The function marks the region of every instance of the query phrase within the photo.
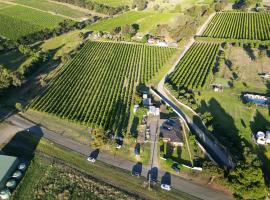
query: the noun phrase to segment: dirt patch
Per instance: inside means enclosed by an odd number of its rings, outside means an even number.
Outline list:
[[[231,47],[227,50],[226,54],[226,58],[227,58],[225,63],[222,67],[220,72],[222,78],[234,80],[241,81],[247,84],[248,85],[252,85],[256,87],[264,87],[265,84],[263,80],[259,75],[261,73],[270,73],[270,59],[267,55],[261,56],[260,55],[260,51],[257,49],[246,48],[236,47]]]

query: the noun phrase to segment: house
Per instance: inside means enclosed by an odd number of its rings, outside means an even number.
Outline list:
[[[157,44],[158,46],[163,47],[167,47],[169,45],[164,41],[158,41]]]
[[[173,126],[171,127],[172,129],[170,130],[163,128],[160,129],[160,137],[162,138],[164,142],[169,143],[173,146],[182,146],[184,145],[183,140],[183,136],[180,121],[177,119],[173,119],[175,120],[170,119],[170,121],[173,121]],[[162,126],[168,126],[165,121]],[[171,125],[171,122],[170,123]]]
[[[6,185],[7,182],[17,168],[19,163],[19,159],[16,157],[8,156],[4,155],[0,155],[0,190],[4,189]]]
[[[159,116],[160,112],[160,109],[154,106],[149,106],[149,109],[147,114],[150,115],[155,116]]]
[[[157,40],[153,38],[149,38],[148,40],[148,44],[156,44],[157,42]]]

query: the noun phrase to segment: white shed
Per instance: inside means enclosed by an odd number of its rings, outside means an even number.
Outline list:
[[[265,139],[267,144],[270,144],[270,131],[266,131],[266,135]]]

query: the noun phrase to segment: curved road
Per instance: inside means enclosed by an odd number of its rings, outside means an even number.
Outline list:
[[[48,130],[33,123],[17,115],[12,115],[14,116],[9,117],[6,121],[10,122],[10,128],[14,127],[18,131],[29,129],[31,130],[31,133],[36,134],[43,135],[43,137],[51,141],[64,147],[77,152],[87,157],[93,150],[89,146],[81,144],[58,134]],[[212,200],[227,200],[233,198],[224,193],[196,184],[173,175],[171,175],[171,181],[172,187],[180,191],[182,191],[196,197],[201,199]],[[121,158],[116,156],[115,157],[109,154],[102,152],[100,152],[98,156],[98,160],[117,167],[127,170],[131,171],[133,167],[136,163]],[[149,166],[142,166],[142,175],[147,177]],[[161,180],[161,177],[167,172],[160,170],[158,172],[158,180]],[[4,132],[0,129],[0,134]]]
[[[166,79],[170,73],[172,73],[179,62],[190,48],[195,41],[193,37],[188,44],[186,46],[184,51],[180,56],[178,59],[167,73],[162,79],[159,83],[157,87],[157,91],[151,91],[160,98],[177,113],[180,118],[188,125],[188,127],[195,131],[195,132],[200,139],[200,142],[201,140],[203,146],[209,151],[210,149],[210,152],[208,152],[215,161],[221,165],[231,168],[231,167],[235,167],[231,157],[228,153],[219,142],[208,133],[206,133],[203,131],[195,124],[193,122],[183,111],[179,109],[177,105],[169,97],[164,89],[164,84]],[[201,35],[214,15],[214,13],[209,16],[209,17],[205,23],[200,27],[196,35]]]

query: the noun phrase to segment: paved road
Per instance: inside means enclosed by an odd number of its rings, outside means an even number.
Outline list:
[[[17,115],[13,115],[7,119],[12,125],[10,126],[15,126],[17,130],[23,130],[30,129],[32,134],[42,134],[44,138],[52,141],[55,143],[77,152],[83,155],[88,156],[93,150],[89,146],[78,143],[46,129],[24,119]],[[222,200],[233,199],[229,196],[221,192],[205,187],[198,185],[188,181],[176,176],[172,175],[171,180],[172,187],[176,189],[202,199],[213,200]],[[100,152],[98,158],[98,160],[123,169],[131,171],[133,167],[136,163],[129,161],[123,159],[116,156],[115,158],[109,154]],[[143,176],[147,177],[149,166],[143,166],[142,171]],[[160,170],[158,172],[158,180],[161,180],[162,176],[167,172]],[[0,134],[3,132],[0,130]]]
[[[196,124],[194,124],[192,120],[181,110],[178,107],[170,98],[167,94],[164,89],[164,84],[166,79],[169,75],[169,74],[173,72],[179,61],[183,58],[186,53],[190,48],[195,41],[193,37],[188,44],[186,46],[184,52],[183,52],[175,63],[159,83],[157,87],[157,91],[151,91],[158,96],[168,105],[173,108],[173,109],[179,116],[184,122],[186,122],[189,127],[194,130],[197,135],[200,139],[202,143],[202,145],[209,151],[210,149],[210,152],[208,152],[212,157],[214,159],[220,164],[225,166],[232,167],[235,165],[232,161],[231,157],[227,152],[219,143],[216,139],[212,137],[207,133],[203,132]],[[211,14],[205,23],[198,30],[196,35],[201,35],[208,24],[211,20],[215,14]]]

